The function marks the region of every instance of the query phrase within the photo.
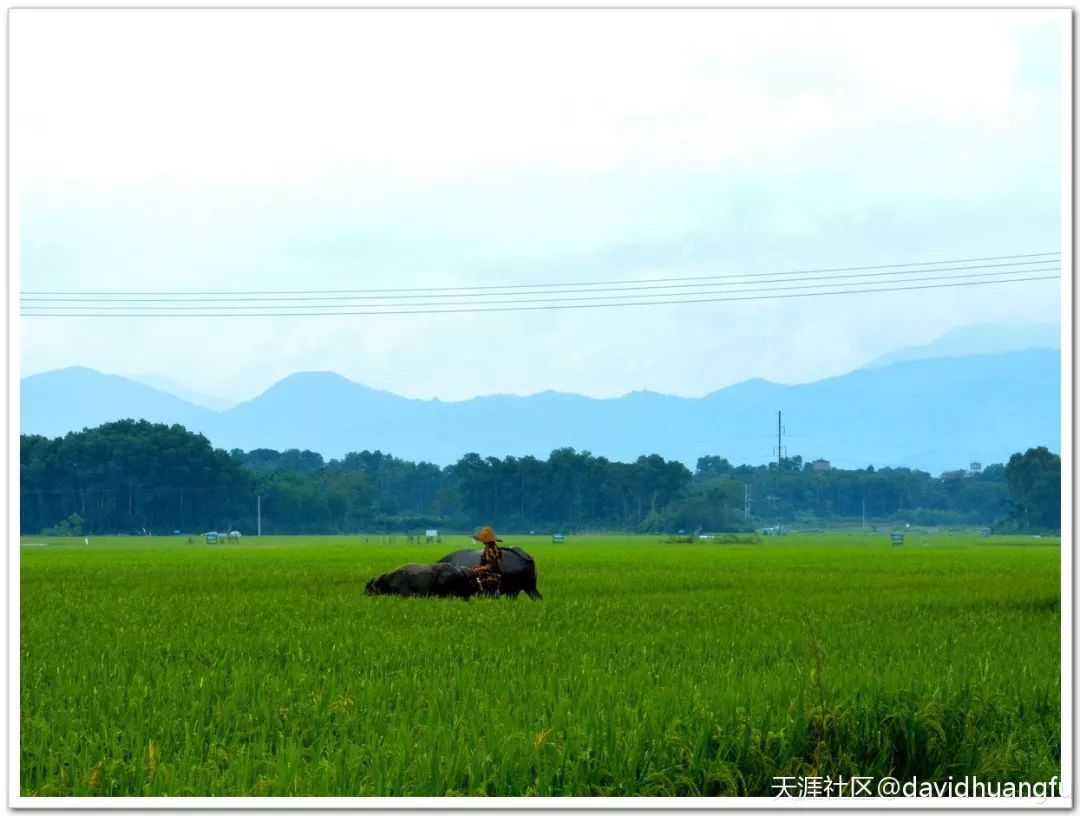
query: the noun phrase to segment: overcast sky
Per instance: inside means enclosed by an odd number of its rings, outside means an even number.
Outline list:
[[[765,272],[1039,252],[1060,249],[1063,43],[1070,13],[985,11],[71,11],[11,12],[11,165],[22,290],[286,290],[520,284]],[[296,370],[333,370],[361,383],[410,396],[450,399],[551,389],[608,397],[639,389],[694,396],[752,377],[799,383],[845,372],[897,347],[917,345],[971,321],[1057,320],[1060,310],[1058,283],[1048,282],[754,302],[470,315],[171,320],[23,318],[20,331],[22,375],[76,364],[125,375],[160,375],[222,398],[244,400]]]

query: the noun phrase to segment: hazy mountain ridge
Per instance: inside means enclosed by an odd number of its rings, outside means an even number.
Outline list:
[[[1013,323],[978,323],[958,327],[923,345],[902,348],[879,357],[867,364],[864,368],[876,368],[904,361],[953,356],[999,353],[1037,348],[1060,349],[1061,327],[1057,322],[1020,322]]]
[[[567,446],[624,461],[652,451],[693,465],[699,455],[720,454],[736,462],[762,463],[775,456],[777,410],[784,411],[786,453],[810,458],[823,457],[842,467],[901,465],[937,472],[966,466],[971,461],[1004,461],[1013,452],[1039,444],[1060,450],[1060,354],[1043,349],[996,354],[922,359],[869,368],[807,384],[785,385],[757,379],[729,386],[696,399],[640,392],[606,400],[552,392],[528,396],[492,396],[456,402],[410,399],[363,386],[331,372],[305,372],[286,377],[255,398],[218,413],[123,378],[78,367],[35,375],[22,380],[22,432],[53,436],[128,416],[184,425],[203,434],[222,448],[309,448],[329,458],[364,449],[380,449],[403,458],[449,464],[468,451],[493,456],[533,454],[544,458],[552,449]]]
[[[226,410],[234,405],[233,401],[228,400],[206,394],[187,387],[169,378],[157,375],[138,375],[127,378],[134,381],[179,398],[194,405],[216,411]]]
[[[20,412],[21,432],[38,434],[53,437],[131,415],[169,424],[179,423],[195,430],[208,426],[218,413],[128,378],[99,372],[81,365],[25,377],[20,384]],[[118,406],[129,406],[130,415],[117,410]]]

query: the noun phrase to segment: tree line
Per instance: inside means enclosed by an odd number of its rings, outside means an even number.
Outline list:
[[[315,451],[217,450],[205,437],[174,425],[125,420],[51,439],[31,434],[20,437],[20,524],[23,534],[189,533],[233,529],[254,533],[260,504],[263,534],[332,533],[471,529],[482,523],[510,532],[593,531],[675,532],[679,530],[740,531],[778,524],[812,526],[852,522],[995,526],[1000,530],[1051,531],[1060,527],[1060,458],[1045,448],[1034,448],[974,473],[957,471],[936,476],[909,468],[818,469],[796,456],[766,465],[734,465],[719,455],[701,456],[694,469],[652,453],[623,463],[569,448],[553,450],[548,457],[483,457],[471,452],[449,466],[407,461],[379,451],[362,451],[327,461]]]

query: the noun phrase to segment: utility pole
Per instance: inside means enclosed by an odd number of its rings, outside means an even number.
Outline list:
[[[257,536],[261,538],[261,495],[257,495]]]
[[[780,493],[779,488],[781,475],[782,461],[782,443],[781,439],[782,431],[782,412],[778,410],[778,421],[777,430],[778,434],[777,453],[777,493]],[[778,496],[777,507],[777,519],[776,524],[778,535],[781,531],[781,527],[779,505],[779,498]]]
[[[862,525],[865,529],[866,525],[866,517],[865,498],[862,501]]]
[[[778,434],[777,455],[778,459],[777,463],[778,467],[778,477],[780,472],[782,460],[781,445],[781,420],[782,412],[778,411]]]
[[[744,483],[744,519],[748,521],[750,514],[750,489],[749,482]]]

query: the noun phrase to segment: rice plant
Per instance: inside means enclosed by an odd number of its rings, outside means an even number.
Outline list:
[[[888,538],[831,534],[739,543],[674,544],[657,537],[592,537],[562,544],[505,536],[535,555],[544,600],[438,600],[364,596],[364,581],[408,561],[430,561],[467,543],[464,537],[434,546],[352,538],[265,538],[220,546],[186,545],[184,539],[102,539],[21,549],[20,784],[24,796],[150,796],[773,795],[773,778],[784,774],[939,778],[967,773],[989,780],[1037,780],[1060,774],[1060,551],[1058,542],[950,536],[911,537],[904,547],[891,547]]]

